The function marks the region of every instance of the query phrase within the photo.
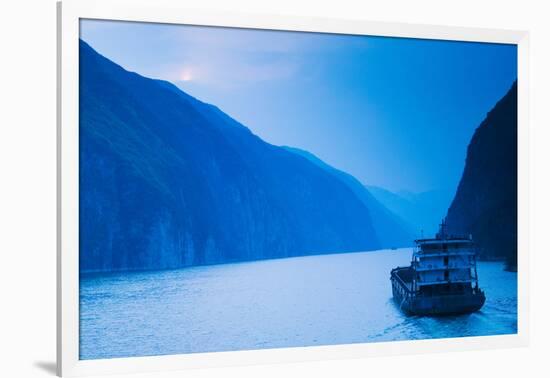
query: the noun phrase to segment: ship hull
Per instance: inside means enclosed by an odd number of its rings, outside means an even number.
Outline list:
[[[485,294],[480,290],[472,290],[472,292],[451,294],[423,296],[411,292],[407,286],[406,282],[399,278],[405,273],[406,269],[400,268],[392,271],[392,288],[394,301],[402,311],[409,315],[432,316],[462,314],[478,311],[485,304]]]
[[[484,304],[485,300],[484,294],[468,294],[423,297],[415,297],[404,299],[398,294],[394,295],[394,299],[402,311],[409,315],[429,316],[448,315],[471,313],[480,310]]]

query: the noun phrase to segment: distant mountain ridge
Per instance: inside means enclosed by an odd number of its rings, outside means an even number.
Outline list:
[[[81,272],[176,268],[184,266],[302,255],[379,249],[382,245],[375,231],[373,213],[348,185],[323,168],[291,152],[263,141],[242,125],[215,107],[195,99],[168,82],[150,79],[125,70],[96,52],[84,42],[80,40],[80,268]]]
[[[332,174],[348,186],[367,208],[375,221],[373,225],[376,234],[382,248],[388,248],[407,247],[413,245],[414,236],[414,232],[411,226],[403,219],[391,211],[375,198],[367,188],[353,176],[343,171],[337,169],[329,165],[311,153],[307,151],[292,147],[284,146],[284,148],[306,158]]]
[[[420,237],[422,234],[428,238],[435,235],[452,199],[452,192],[444,190],[432,190],[420,193],[402,192],[395,193],[380,187],[367,185],[366,187],[369,191],[382,205],[402,219],[406,220],[410,226],[415,237]]]
[[[478,245],[482,259],[506,259],[508,268],[514,270],[517,266],[517,99],[517,81],[507,93],[495,106],[476,130],[468,147],[465,168],[454,199],[449,207],[446,219],[448,230],[454,233],[471,234]]]

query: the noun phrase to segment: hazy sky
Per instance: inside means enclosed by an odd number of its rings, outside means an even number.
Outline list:
[[[352,174],[365,184],[380,186],[393,191],[404,190],[418,192],[433,189],[455,190],[463,169],[467,146],[475,129],[494,105],[507,91],[517,76],[516,45],[488,44],[394,38],[238,29],[84,20],[81,24],[81,37],[100,53],[127,69],[149,77],[171,81],[183,90],[203,101],[214,104],[272,144],[294,146],[310,151],[331,165]]]

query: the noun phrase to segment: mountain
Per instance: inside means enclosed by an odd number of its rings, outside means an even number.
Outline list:
[[[443,190],[432,190],[418,193],[406,192],[399,192],[395,193],[376,186],[366,186],[369,191],[382,205],[408,223],[413,231],[414,236],[418,238],[422,234],[427,237],[434,236],[438,230],[439,226],[447,211],[448,206],[452,199],[452,192]]]
[[[284,146],[285,149],[305,158],[333,175],[350,188],[352,191],[361,201],[369,211],[374,222],[373,225],[376,235],[382,248],[407,247],[412,245],[414,237],[413,229],[401,218],[389,210],[376,199],[364,185],[351,175],[335,168],[329,165],[308,151],[296,148]]]
[[[465,167],[456,195],[449,208],[446,219],[448,230],[454,233],[471,234],[479,246],[481,258],[492,259],[506,259],[508,268],[514,270],[517,266],[517,83],[514,83],[508,92],[487,115],[474,134],[468,148]]]
[[[124,69],[99,54],[80,40],[80,211],[80,268],[82,272],[175,268],[184,266],[303,255],[380,249],[381,244],[375,231],[373,215],[350,187],[325,169],[285,149],[265,142],[216,107],[195,99],[168,82],[150,79]]]

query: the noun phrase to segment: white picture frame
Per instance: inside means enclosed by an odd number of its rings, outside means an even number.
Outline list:
[[[57,373],[61,376],[76,376],[106,374],[135,373],[184,369],[314,360],[356,358],[373,356],[526,346],[529,339],[529,311],[528,178],[528,60],[529,38],[526,31],[500,30],[372,22],[365,21],[329,19],[192,10],[174,6],[173,2],[137,0],[130,1],[114,0],[107,2],[87,0],[58,3],[58,127],[57,131],[58,157],[57,201],[58,205],[57,230]],[[91,360],[79,360],[79,275],[78,260],[79,236],[78,181],[79,63],[78,44],[80,19],[100,19],[265,29],[416,38],[516,44],[518,48],[518,282],[518,333],[509,335],[406,341],[262,350]]]

